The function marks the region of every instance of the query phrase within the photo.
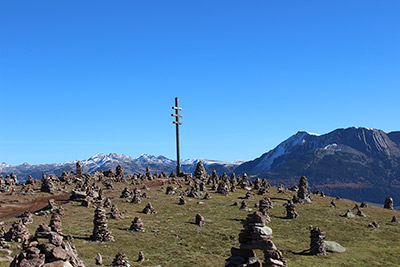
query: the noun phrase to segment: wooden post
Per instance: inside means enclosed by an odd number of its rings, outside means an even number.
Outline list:
[[[179,118],[182,118],[183,116],[179,114],[179,111],[183,109],[179,107],[179,101],[178,97],[175,97],[175,106],[171,108],[175,110],[175,114],[171,114],[171,116],[175,117],[175,121],[172,122],[176,125],[176,136],[177,154],[177,174],[178,176],[181,174],[180,167],[180,154],[179,135],[179,125],[183,125],[181,124],[183,123],[179,122]]]

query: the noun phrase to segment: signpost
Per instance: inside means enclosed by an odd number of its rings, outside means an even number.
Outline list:
[[[179,114],[179,111],[183,109],[179,107],[179,98],[177,97],[175,97],[175,106],[171,108],[175,110],[175,114],[171,114],[171,116],[175,117],[175,121],[171,122],[176,125],[176,136],[177,154],[177,174],[179,177],[181,173],[180,168],[180,154],[179,135],[179,125],[183,125],[181,124],[183,123],[179,122],[179,118],[182,118],[183,116]]]

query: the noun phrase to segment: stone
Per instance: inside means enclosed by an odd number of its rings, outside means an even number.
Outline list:
[[[144,228],[142,220],[138,217],[135,217],[133,220],[129,230],[136,231],[144,232],[145,230],[145,228]]]
[[[112,205],[111,210],[111,218],[114,219],[119,220],[124,218],[123,214],[119,212],[118,208],[116,207],[118,206]]]
[[[295,219],[299,216],[298,215],[296,211],[296,207],[292,200],[288,200],[288,202],[289,203],[285,204],[286,208],[286,214],[287,212],[286,218],[289,219]]]
[[[241,203],[241,205],[239,209],[242,210],[248,210],[248,204],[244,199]]]
[[[199,214],[196,214],[195,220],[195,224],[199,226],[204,226],[205,220],[204,222],[204,217]]]
[[[108,241],[115,241],[115,240],[111,233],[107,228],[107,224],[108,222],[106,217],[105,210],[99,206],[98,206],[95,211],[94,218],[93,222],[94,226],[90,239],[93,241],[105,242]]]
[[[300,179],[298,189],[299,187],[297,194],[297,199],[298,203],[309,203],[311,202],[311,198],[308,189],[308,181],[306,177],[304,176],[303,175]],[[295,202],[296,204],[296,201]]]
[[[17,222],[12,223],[11,227],[7,233],[5,233],[4,237],[6,241],[10,241],[21,242],[29,239],[30,235],[28,228],[23,224],[22,220],[20,220]]]
[[[385,199],[384,206],[385,209],[389,209],[393,210],[394,208],[393,200],[392,197],[389,196]]]
[[[380,225],[374,220],[372,223],[368,224],[368,227],[371,228],[376,229],[380,227]]]
[[[334,241],[327,241],[325,240],[324,242],[326,247],[326,251],[331,252],[335,252],[342,253],[346,251],[346,249],[338,243]]]
[[[344,217],[351,218],[356,216],[350,211],[352,210],[348,209],[345,214],[344,214],[340,216]]]
[[[334,199],[332,199],[330,205],[330,207],[335,208],[336,208],[336,204]]]
[[[319,228],[310,226],[310,240],[311,238],[310,247],[310,254],[313,255],[327,255],[326,252],[325,236],[325,232],[324,232]]]
[[[137,262],[141,262],[144,261],[144,255],[143,251],[139,251],[138,259]]]
[[[82,176],[82,172],[81,163],[79,160],[76,164],[76,175],[77,177],[81,177]]]
[[[399,223],[399,222],[396,216],[393,216],[391,220],[391,223]]]
[[[130,265],[128,259],[126,255],[122,253],[117,253],[115,257],[111,265],[111,266],[118,267],[130,267]]]
[[[155,210],[150,202],[148,202],[148,203],[143,210],[142,213],[147,214],[153,214],[157,213],[156,210]]]
[[[95,263],[96,265],[103,266],[103,262],[102,257],[100,253],[98,253],[95,259]]]

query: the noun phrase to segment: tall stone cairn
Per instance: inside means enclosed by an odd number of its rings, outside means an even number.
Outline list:
[[[114,237],[112,236],[110,231],[107,228],[107,222],[106,213],[104,209],[99,206],[95,209],[94,218],[93,222],[94,226],[92,234],[89,238],[93,241],[105,242],[108,241],[115,241]]]
[[[76,175],[77,177],[81,177],[82,175],[81,163],[79,160],[76,164]]]
[[[387,209],[389,209],[393,210],[394,208],[394,203],[392,197],[388,196],[385,200],[384,204],[384,208]]]
[[[199,161],[197,164],[194,174],[194,178],[197,179],[204,180],[206,179],[208,175],[206,171],[202,162],[203,161]]]
[[[55,232],[61,235],[62,235],[62,225],[61,220],[59,214],[55,213],[52,213],[51,219],[49,225],[49,226],[51,229],[51,231]]]
[[[289,219],[295,219],[299,216],[298,215],[296,211],[296,206],[293,202],[292,200],[288,200],[288,203],[285,204],[286,208],[286,215],[287,213],[286,218]]]
[[[116,177],[121,180],[124,179],[124,174],[123,167],[120,165],[119,164],[116,168]]]
[[[202,227],[205,224],[204,217],[199,214],[196,214],[195,219],[195,224]]]
[[[310,240],[311,238],[310,247],[310,254],[313,255],[326,255],[326,245],[324,241],[325,239],[325,232],[324,232],[316,226],[315,228],[311,226],[309,227],[310,231]]]
[[[266,224],[265,216],[261,212],[257,211],[248,215],[243,225],[243,228],[239,235],[240,248],[232,247],[231,250],[231,257],[227,259],[225,266],[230,267],[254,266],[273,267],[287,267],[287,263],[285,259],[272,241],[272,230],[264,224]],[[255,249],[263,250],[264,256],[264,263],[257,257],[253,250]]]
[[[115,257],[111,265],[111,266],[116,267],[130,267],[130,265],[127,256],[123,253],[117,253]]]
[[[114,219],[119,220],[124,218],[123,214],[119,212],[119,211],[116,205],[112,205],[111,210],[111,218]]]
[[[303,175],[300,179],[299,184],[299,188],[297,194],[297,198],[294,198],[294,202],[297,203],[302,203],[306,202],[307,203],[311,202],[311,198],[308,191],[308,181],[306,177],[304,176]]]

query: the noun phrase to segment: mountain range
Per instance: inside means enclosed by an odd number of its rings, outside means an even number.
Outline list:
[[[381,204],[385,198],[390,195],[395,199],[400,199],[400,131],[386,133],[377,129],[358,127],[338,129],[326,134],[321,135],[300,131],[281,143],[275,148],[255,159],[247,162],[237,161],[231,163],[213,160],[201,159],[209,173],[214,169],[220,174],[234,172],[238,174],[245,172],[252,178],[260,177],[265,178],[273,185],[282,184],[289,187],[297,184],[301,175],[305,175],[308,179],[312,190],[318,189],[324,191],[327,195],[344,197],[359,201],[368,201]],[[109,154],[97,154],[87,160],[81,160],[82,170],[90,173],[100,170],[114,169],[119,163],[124,169],[125,173],[144,173],[147,166],[152,172],[168,172],[175,171],[176,161],[162,156],[157,156],[143,154],[135,159],[125,155],[111,153]],[[75,171],[76,160],[64,163],[32,165],[25,163],[21,165],[13,166],[0,162],[0,171],[3,175],[13,171],[23,182],[29,175],[39,180],[42,172],[59,176],[64,171]],[[193,172],[199,159],[181,160],[181,169],[185,172]]]

